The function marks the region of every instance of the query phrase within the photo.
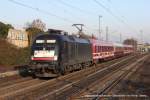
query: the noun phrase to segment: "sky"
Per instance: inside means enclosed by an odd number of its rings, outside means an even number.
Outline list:
[[[150,0],[1,0],[0,7],[0,21],[11,24],[17,29],[22,29],[27,26],[26,25],[27,22],[31,22],[35,19],[41,19],[46,25],[46,29],[51,28],[64,30],[71,33],[76,33],[77,29],[74,27],[72,27],[72,24],[80,23],[86,25],[83,29],[83,31],[87,34],[93,34],[97,37],[99,38],[100,36],[98,32],[99,26],[99,16],[102,16],[100,20],[101,38],[101,39],[105,40],[106,36],[106,27],[108,27],[108,33],[109,41],[120,41],[120,33],[121,35],[121,40],[123,40],[127,38],[135,38],[139,41],[148,42],[150,43],[150,12],[149,14],[150,6]]]

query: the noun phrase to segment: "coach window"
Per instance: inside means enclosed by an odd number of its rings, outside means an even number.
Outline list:
[[[99,46],[99,52],[101,52],[101,46]]]
[[[106,46],[106,50],[108,53],[108,46]]]
[[[102,52],[102,46],[100,46],[100,52]]]
[[[102,52],[104,52],[104,46],[102,46]]]
[[[97,53],[97,45],[95,48],[95,49]]]
[[[95,49],[97,53],[97,45],[95,48]]]
[[[106,47],[104,45],[103,49],[104,53],[106,51]]]
[[[111,51],[111,47],[109,45],[109,51]]]
[[[101,45],[100,47],[100,53],[101,51]]]

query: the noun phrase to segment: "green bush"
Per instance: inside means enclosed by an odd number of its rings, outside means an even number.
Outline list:
[[[18,48],[13,45],[8,43],[6,40],[2,39],[0,39],[0,66],[9,66],[14,65],[12,66],[16,65],[20,65],[27,64],[29,63],[30,55],[30,48]]]

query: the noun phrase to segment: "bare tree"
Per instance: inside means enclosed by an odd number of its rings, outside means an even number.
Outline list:
[[[132,38],[130,39],[128,39],[124,40],[123,44],[132,45],[134,48],[135,51],[137,48],[137,40],[136,40]]]
[[[34,19],[32,23],[28,22],[26,24],[26,30],[28,33],[29,45],[31,45],[34,37],[36,37],[38,34],[43,33],[44,33],[44,31],[46,28],[46,24],[44,23],[39,19],[35,19],[35,21]]]
[[[44,31],[46,28],[46,24],[39,19],[35,19],[35,21],[34,19],[32,23],[27,22],[29,23],[25,24],[27,25],[27,28],[36,28],[42,30],[40,31]]]

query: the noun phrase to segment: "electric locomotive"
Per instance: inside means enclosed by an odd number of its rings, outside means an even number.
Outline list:
[[[42,33],[42,35],[38,35],[34,40],[32,45],[31,58],[31,65],[30,72],[34,73],[35,76],[42,77],[52,77],[56,76],[60,74],[65,74],[66,72],[70,72],[75,70],[79,70],[85,67],[91,66],[92,62],[92,49],[90,41],[86,39],[79,38],[74,36],[70,36],[65,33],[64,32],[62,36],[62,32],[63,31],[50,29],[47,34]]]

